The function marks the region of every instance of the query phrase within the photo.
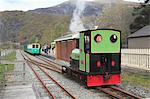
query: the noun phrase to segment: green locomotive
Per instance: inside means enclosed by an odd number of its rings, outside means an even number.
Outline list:
[[[76,48],[72,50],[70,57],[70,66],[63,66],[63,72],[73,76],[76,76],[78,79],[83,81],[88,87],[95,86],[109,85],[118,84],[121,82],[121,76],[120,78],[121,68],[121,33],[119,30],[109,29],[99,29],[95,30],[89,30],[80,32],[79,37],[79,48]]]
[[[36,55],[40,54],[40,52],[41,48],[39,43],[30,43],[32,44],[28,44],[24,45],[24,51],[25,51],[31,54]]]

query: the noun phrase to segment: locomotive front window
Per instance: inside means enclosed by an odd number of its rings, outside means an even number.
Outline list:
[[[38,48],[38,45],[36,45],[36,48]]]
[[[32,45],[33,48],[35,48],[35,45]]]
[[[90,40],[89,36],[85,36],[84,38],[85,46],[85,52],[88,53],[90,52]]]
[[[110,38],[110,40],[113,44],[114,43],[117,41],[117,37],[114,33]]]
[[[94,37],[95,42],[100,43],[102,40],[102,36],[98,34]]]

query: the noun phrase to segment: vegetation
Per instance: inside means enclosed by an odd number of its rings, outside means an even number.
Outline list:
[[[92,17],[88,18],[85,22],[89,23],[89,21],[90,19],[92,23],[88,25],[93,25],[92,27],[97,26],[100,28],[111,28],[119,30],[121,30],[122,34],[121,33],[122,39],[122,43],[124,43],[122,44],[127,43],[127,35],[128,37],[130,33],[130,29],[129,27],[132,22],[133,19],[134,21],[134,17],[132,15],[133,8],[132,7],[128,7],[130,6],[121,2],[123,1],[119,0],[118,1],[118,3],[114,4],[108,4],[105,6],[104,7],[103,12],[102,10],[101,16],[97,17]],[[91,26],[87,26],[89,27]]]
[[[14,68],[14,64],[0,64],[0,81],[3,81],[4,79],[4,72],[7,68],[7,72],[12,71]],[[16,52],[15,51],[9,54],[4,57],[1,57],[1,60],[3,58],[9,60],[7,61],[12,61],[16,59]]]
[[[16,58],[16,52],[14,50],[13,52],[5,56],[5,60],[6,59],[9,61],[14,61]]]
[[[46,9],[45,8],[46,12],[42,11],[45,9],[41,9],[40,8],[41,12],[37,13],[33,11],[29,11],[25,12],[21,11],[8,11],[0,12],[0,38],[1,36],[0,41],[4,41],[19,42],[23,43],[24,42],[30,43],[34,42],[38,42],[42,44],[47,43],[49,43],[58,37],[69,31],[69,26],[71,18],[72,10],[70,9],[65,9],[69,7],[74,8],[69,2],[69,5],[62,6],[61,10],[65,12],[68,11],[71,14],[58,14],[60,13],[55,11],[59,10],[58,11],[61,9],[59,7],[54,9],[50,12],[48,12],[50,8]],[[106,2],[106,0],[102,0],[102,1],[97,0],[94,2],[98,2],[95,4],[99,4],[101,7],[99,8],[100,10],[96,10],[96,15],[91,15],[92,12],[93,14],[93,10],[92,10],[88,10],[89,15],[81,18],[83,18],[83,22],[86,28],[89,29],[93,28],[96,24],[97,25],[101,28],[112,28],[117,29],[122,31],[122,44],[127,43],[127,36],[132,32],[150,23],[150,22],[145,19],[149,19],[149,15],[150,11],[149,6],[145,6],[144,8],[134,9],[129,5],[131,4],[125,4],[124,1],[120,0],[114,1],[118,3],[108,3],[113,0],[108,0],[106,4],[101,4],[101,2]],[[98,6],[90,4],[91,9],[93,8],[96,9],[98,8]],[[55,13],[51,13],[53,12],[57,12]]]
[[[8,72],[13,70],[14,68],[14,64],[0,64],[0,81],[3,81],[4,79],[4,74],[3,74],[6,68],[7,68],[7,70]]]
[[[135,18],[134,22],[130,25],[131,33],[133,33],[143,27],[147,25],[150,25],[150,4],[146,4],[148,5],[137,7],[138,8],[134,8],[134,10],[132,14]]]
[[[46,13],[42,14],[30,12],[14,11],[6,11],[4,12],[0,12],[0,34],[2,38],[0,40],[3,41],[21,42],[39,42],[42,44],[46,42],[48,43],[55,39],[56,38],[62,35],[69,30],[70,19],[71,19],[70,17],[66,15],[56,14],[50,14]]]
[[[122,76],[122,82],[132,83],[133,84],[138,86],[142,86],[146,88],[150,88],[150,77],[148,76],[138,74],[128,73],[123,73]]]
[[[28,12],[25,14],[24,21],[25,19],[24,24],[26,24],[21,27],[23,28],[21,28],[19,33],[21,37],[20,36],[20,41],[24,39],[30,42],[34,42],[36,41],[42,43],[40,44],[44,44],[45,42],[49,43],[55,39],[60,36],[64,33],[68,31],[69,24],[70,22],[70,18],[68,16],[55,14],[46,14],[30,13]]]
[[[0,59],[5,59],[9,61],[14,61],[16,58],[16,52],[14,51],[5,56],[1,56]]]

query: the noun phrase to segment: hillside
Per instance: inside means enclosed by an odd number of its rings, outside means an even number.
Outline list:
[[[0,12],[0,42],[4,42],[8,41],[15,42],[25,42],[25,41],[29,42],[33,42],[37,41],[43,44],[46,42],[48,43],[52,41],[56,38],[60,36],[69,31],[69,27],[75,5],[74,0],[70,0],[59,5],[53,7],[43,8],[39,8],[37,9],[24,12],[22,11],[8,11]],[[126,5],[122,5],[123,2],[116,4],[113,2],[110,3],[111,0],[106,1],[106,0],[97,0],[94,2],[86,2],[86,6],[84,11],[83,14],[82,20],[84,25],[86,29],[90,29],[97,25],[101,28],[113,28],[118,29],[122,31],[123,40],[125,41],[129,33],[129,26],[133,19],[131,17],[132,8],[128,8],[128,5],[130,5],[130,3]],[[124,11],[123,13],[121,12]]]
[[[31,10],[28,12],[41,13],[39,14],[44,13],[49,13],[58,14],[62,14],[72,16],[74,10],[76,5],[75,0],[71,0],[66,2],[65,2],[59,5],[52,7],[44,8],[40,8],[32,10]],[[85,16],[99,16],[101,11],[102,11],[102,9],[104,5],[103,3],[91,2],[86,2],[86,6],[83,14]]]
[[[53,40],[59,36],[63,33],[68,31],[68,29],[70,21],[70,17],[68,16],[57,14],[41,14],[28,12],[16,11],[6,11],[0,13],[1,25],[0,34],[1,39],[0,40],[4,42],[6,41],[19,42],[17,41],[22,42],[26,41],[33,42],[35,41],[35,39],[42,43],[47,42],[49,42]]]
[[[20,11],[8,11],[4,12],[0,12],[0,39],[1,43],[3,40],[3,42],[8,41],[16,41],[16,36],[17,38],[18,32],[19,32],[21,27],[23,24],[23,17],[25,14],[24,12]]]
[[[13,42],[22,42],[27,41],[31,42],[38,41],[43,44],[45,42],[50,42],[56,38],[60,36],[64,33],[69,31],[69,26],[73,12],[73,11],[75,8],[75,4],[74,0],[69,0],[71,1],[68,1],[56,6],[47,8],[41,8],[25,12],[21,11],[8,11],[0,12],[0,42],[10,41]],[[96,2],[86,2],[86,8],[83,14],[85,16],[99,16],[102,9],[103,5],[95,3]]]

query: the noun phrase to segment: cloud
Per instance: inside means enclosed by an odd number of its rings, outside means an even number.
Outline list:
[[[54,6],[63,2],[67,1],[69,0],[0,0],[0,11],[9,10],[24,10],[25,11],[34,9],[39,8],[43,8],[47,7]],[[84,0],[87,1],[95,1],[93,0]]]
[[[134,2],[142,3],[146,0],[125,0],[123,1],[127,1]]]
[[[84,0],[87,1],[96,1],[94,0]]]
[[[37,8],[41,8],[48,7],[56,5],[65,1],[68,1],[66,0],[0,0],[0,11],[9,10],[24,10],[25,11]]]

